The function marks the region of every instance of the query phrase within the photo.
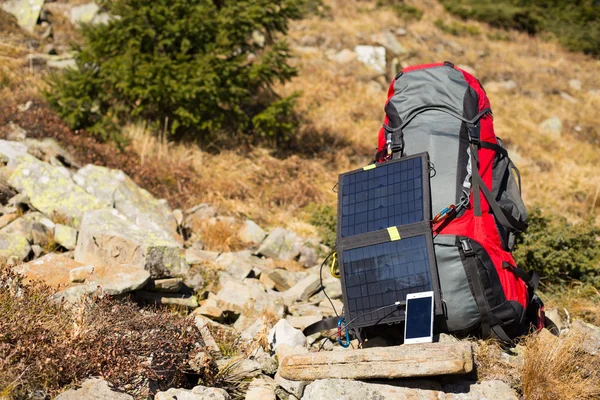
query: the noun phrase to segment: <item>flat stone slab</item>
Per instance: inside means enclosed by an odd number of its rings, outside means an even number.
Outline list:
[[[308,381],[331,378],[344,379],[386,379],[433,376],[470,373],[473,368],[473,357],[471,345],[466,341],[456,343],[434,343],[375,348],[330,352],[321,352],[290,356],[283,359],[279,372],[282,377],[289,380]]]

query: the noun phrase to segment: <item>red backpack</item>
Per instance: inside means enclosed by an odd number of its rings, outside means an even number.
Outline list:
[[[517,266],[511,253],[516,235],[527,229],[527,214],[520,195],[520,176],[501,141],[494,133],[492,113],[489,100],[480,82],[470,74],[449,62],[408,67],[396,76],[389,88],[384,124],[379,133],[376,162],[423,152],[429,152],[432,172],[431,185],[431,200],[434,217],[433,234],[445,320],[441,329],[459,335],[479,333],[483,338],[493,336],[506,341],[526,333],[532,326],[540,330],[544,325],[543,305],[534,292],[540,277],[534,273],[527,273]]]

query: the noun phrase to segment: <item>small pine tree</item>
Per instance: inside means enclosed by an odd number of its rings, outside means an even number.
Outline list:
[[[274,84],[290,80],[298,71],[287,63],[290,55],[287,43],[281,36],[287,32],[289,20],[301,17],[303,0],[156,0],[149,2],[142,0],[102,0],[99,4],[113,16],[108,24],[80,27],[86,43],[77,49],[77,68],[49,77],[50,88],[46,93],[49,102],[73,128],[85,128],[106,139],[122,123],[134,120],[143,120],[179,136],[194,134],[206,139],[225,133],[230,138],[243,132],[249,132],[279,140],[295,128],[296,122],[292,116],[294,97],[280,99],[272,89]]]

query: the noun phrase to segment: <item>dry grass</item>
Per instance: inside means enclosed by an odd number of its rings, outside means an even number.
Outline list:
[[[523,394],[529,400],[591,400],[600,398],[600,357],[584,352],[582,344],[585,337],[578,333],[559,338],[553,336],[546,331],[542,331],[538,334],[532,335],[526,340],[526,349],[522,377]]]
[[[199,232],[202,242],[207,250],[213,251],[224,252],[238,251],[246,247],[246,244],[239,238],[238,233],[241,227],[241,224],[237,223],[232,224],[226,221],[204,221],[200,226]]]
[[[113,301],[109,299],[89,299],[75,308],[70,308],[51,299],[54,291],[41,283],[33,282],[26,284],[6,267],[0,267],[0,393],[12,399],[28,399],[34,391],[41,391],[52,398],[61,390],[91,376],[100,376],[119,388],[128,392],[137,398],[145,398],[150,394],[169,387],[190,386],[186,374],[188,369],[187,362],[203,345],[202,339],[192,319],[183,318],[167,311],[141,310],[131,303]]]
[[[478,380],[500,380],[508,384],[514,389],[520,392],[522,390],[521,383],[521,365],[517,365],[518,361],[511,360],[503,354],[504,352],[499,343],[492,339],[487,340],[478,340],[475,346],[475,361],[477,369]]]
[[[589,284],[584,284],[580,282],[573,282],[566,287],[549,288],[542,293],[542,298],[545,303],[547,308],[551,308],[556,307],[560,309],[566,308],[572,318],[579,318],[600,327],[600,313],[597,311],[600,310],[600,293],[598,289]]]

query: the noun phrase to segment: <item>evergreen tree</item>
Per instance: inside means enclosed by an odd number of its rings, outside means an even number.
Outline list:
[[[77,49],[77,68],[50,77],[50,88],[46,93],[49,102],[73,128],[85,128],[105,138],[126,121],[143,120],[179,136],[194,134],[207,138],[225,132],[229,137],[247,132],[279,139],[294,129],[293,97],[281,99],[272,90],[274,83],[289,81],[297,72],[288,62],[290,54],[283,36],[288,28],[288,22],[301,16],[302,0],[153,0],[105,0],[99,2],[113,17],[108,24],[81,26],[85,44]]]

